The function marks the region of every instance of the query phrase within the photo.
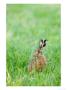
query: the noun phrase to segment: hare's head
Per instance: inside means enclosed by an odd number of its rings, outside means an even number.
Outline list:
[[[46,46],[46,41],[48,40],[40,40],[40,42],[39,47],[42,48]]]
[[[42,48],[46,46],[46,41],[48,40],[40,40],[38,49],[35,51],[34,56],[38,56],[42,54]]]

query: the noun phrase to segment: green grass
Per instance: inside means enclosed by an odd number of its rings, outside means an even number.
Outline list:
[[[60,18],[61,18],[60,14],[60,10],[61,8],[59,4],[53,5],[49,5],[45,4],[41,5],[26,5],[18,4],[16,5],[7,5],[6,12],[6,21],[7,29],[6,34],[7,48],[6,53],[7,51],[6,66],[6,84],[9,86],[30,86],[57,86],[61,85],[61,52],[60,33],[61,35],[60,26],[61,22]],[[48,41],[46,46],[43,51],[43,53],[47,58],[47,65],[42,72],[34,72],[30,74],[27,70],[28,63],[29,63],[31,58],[32,58],[33,53],[37,47],[40,39],[47,39]]]

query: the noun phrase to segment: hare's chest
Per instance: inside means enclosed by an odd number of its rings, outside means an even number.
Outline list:
[[[42,56],[38,57],[37,56],[36,63],[38,67],[42,67],[45,63],[44,57],[40,57]]]

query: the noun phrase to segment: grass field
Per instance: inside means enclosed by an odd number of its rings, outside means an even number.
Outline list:
[[[61,8],[59,4],[53,5],[49,5],[45,4],[41,5],[26,5],[19,4],[15,5],[7,5],[6,12],[6,23],[7,27],[6,36],[7,51],[6,66],[6,84],[9,86],[57,86],[61,85],[61,45],[60,41],[61,29],[61,20],[60,10]],[[36,72],[36,71],[30,74],[27,70],[28,63],[29,63],[32,57],[33,53],[37,47],[40,39],[47,39],[48,41],[46,46],[43,51],[43,53],[47,58],[47,65],[42,72]]]

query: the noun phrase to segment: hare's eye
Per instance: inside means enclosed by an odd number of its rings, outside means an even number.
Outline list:
[[[44,42],[43,47],[46,46],[46,42],[45,44]]]

